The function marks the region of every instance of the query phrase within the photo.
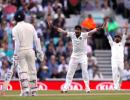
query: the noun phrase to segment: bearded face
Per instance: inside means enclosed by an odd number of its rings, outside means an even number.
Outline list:
[[[117,36],[119,35],[115,36],[114,41],[117,43],[121,42],[121,36]]]

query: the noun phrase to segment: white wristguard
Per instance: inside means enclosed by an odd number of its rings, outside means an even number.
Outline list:
[[[19,57],[17,55],[13,55],[13,56],[12,60],[15,67],[18,65]]]

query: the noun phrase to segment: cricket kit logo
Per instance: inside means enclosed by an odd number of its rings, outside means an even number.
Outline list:
[[[76,82],[72,82],[71,85],[70,85],[68,90],[83,90],[83,87],[80,83]],[[61,85],[61,90],[62,90],[65,84],[65,83]]]
[[[97,83],[96,90],[113,90],[114,88],[114,86],[112,82],[102,82],[98,84]]]
[[[10,84],[8,84],[8,86],[7,90],[12,90],[12,85]],[[2,90],[3,84],[3,82],[0,82],[0,90]]]
[[[38,90],[48,90],[48,88],[46,84],[39,82],[37,83],[38,87]]]

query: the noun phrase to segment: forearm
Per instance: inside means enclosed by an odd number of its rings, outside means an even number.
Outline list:
[[[126,22],[123,28],[125,28],[125,35],[127,35],[128,29],[128,22]]]
[[[94,29],[88,32],[89,37],[90,36],[95,33],[97,32],[97,28]]]
[[[123,34],[122,38],[122,42],[125,43],[126,42],[127,34]]]
[[[41,61],[43,61],[44,57],[44,54],[41,47],[40,39],[38,37],[35,42],[36,50],[36,57]]]
[[[34,29],[34,40],[35,46],[37,51],[40,52],[41,50],[41,45],[40,40],[37,35],[36,31]]]
[[[57,28],[57,31],[63,33],[63,34],[67,34],[67,32],[61,28]]]
[[[125,30],[125,35],[127,35],[128,29],[127,27]]]
[[[41,51],[41,47],[40,40],[38,37],[35,42],[36,46],[36,49],[37,51]]]
[[[109,32],[105,32],[105,35],[108,36],[110,35]]]

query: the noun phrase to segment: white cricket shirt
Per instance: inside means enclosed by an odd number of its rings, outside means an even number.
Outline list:
[[[33,42],[35,41],[36,43],[37,37],[38,39],[34,26],[32,24],[22,21],[20,22],[18,22],[16,26],[12,29],[12,33],[13,39],[15,42],[15,53],[16,53],[21,50],[33,49]]]
[[[126,39],[126,35],[123,34],[123,36],[121,42],[117,43],[113,41],[110,35],[109,34],[108,38],[111,48],[111,59],[121,61],[125,60],[124,59],[124,47]]]
[[[70,37],[71,37],[73,48],[73,49],[71,57],[78,57],[84,55],[86,55],[86,44],[85,46],[87,39],[88,33],[86,32],[81,32],[81,34],[78,38],[76,37],[75,32],[67,32],[67,36]]]

